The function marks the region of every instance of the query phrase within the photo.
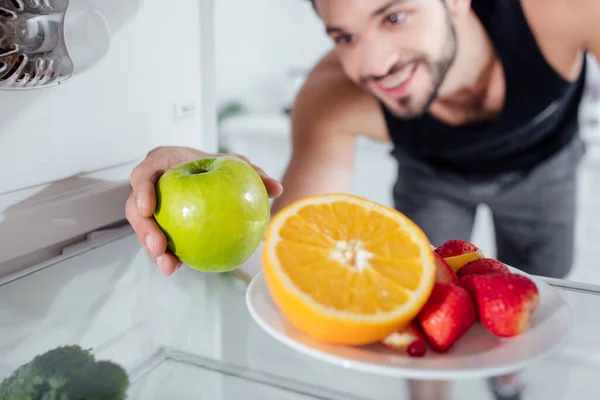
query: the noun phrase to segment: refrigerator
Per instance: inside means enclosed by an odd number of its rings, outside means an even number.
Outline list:
[[[187,398],[172,391],[160,378],[147,380],[165,359],[162,344],[177,342],[208,356],[219,351],[220,331],[216,310],[203,306],[209,293],[200,289],[205,283],[191,279],[188,270],[166,280],[152,264],[125,219],[125,203],[130,191],[129,178],[132,168],[156,146],[190,146],[210,152],[217,151],[213,0],[178,0],[176,4],[157,0],[4,0],[0,2],[0,382],[21,365],[49,349],[71,343],[92,349],[96,358],[114,360],[126,369],[133,381],[128,398]],[[222,398],[220,378],[181,369],[175,379],[197,381],[205,398]],[[182,337],[190,320],[216,328]],[[180,303],[193,305],[175,309]]]

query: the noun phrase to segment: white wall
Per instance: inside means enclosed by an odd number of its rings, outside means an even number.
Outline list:
[[[325,35],[323,25],[314,12],[308,0],[219,0],[215,2],[216,20],[216,53],[217,91],[220,104],[237,98],[254,110],[277,110],[290,98],[289,87],[286,75],[289,70],[296,68],[310,69],[314,64],[330,47],[330,40]]]

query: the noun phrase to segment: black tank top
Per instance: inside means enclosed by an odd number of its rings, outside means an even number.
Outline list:
[[[578,111],[585,84],[585,66],[576,82],[569,82],[556,73],[543,56],[529,27],[519,0],[472,0],[472,9],[481,21],[489,35],[503,66],[506,85],[504,107],[496,119],[490,122],[459,126],[447,125],[427,113],[415,119],[398,119],[382,106],[394,149],[392,153],[395,157],[413,157],[439,169],[458,173],[466,178],[481,179],[500,173],[517,170],[526,172],[559,150],[571,140],[578,130]]]

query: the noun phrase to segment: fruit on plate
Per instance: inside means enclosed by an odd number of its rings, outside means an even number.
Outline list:
[[[388,348],[404,353],[412,357],[421,357],[425,356],[427,349],[427,342],[414,321],[402,330],[395,332],[383,339],[382,344]]]
[[[539,291],[535,283],[525,275],[509,274],[468,275],[460,280],[468,284],[464,285],[477,303],[477,309],[482,325],[495,335],[501,337],[511,337],[519,335],[525,332],[529,329],[532,314],[537,308],[539,304]]]
[[[447,262],[440,256],[434,252],[434,256],[436,265],[436,282],[445,283],[449,283],[458,284],[459,281],[457,275]]]
[[[270,294],[279,309],[295,327],[318,340],[335,344],[360,345],[377,342],[408,325],[414,318],[428,299],[434,283],[436,268],[429,240],[422,230],[406,216],[396,210],[356,196],[345,194],[325,194],[304,198],[289,205],[275,215],[269,224],[263,250],[263,272]]]
[[[467,275],[476,274],[507,274],[511,272],[506,265],[494,259],[490,258],[482,258],[477,260],[470,262],[466,264],[456,272],[457,277],[461,278]]]
[[[452,267],[454,271],[458,271],[461,267],[470,262],[484,257],[480,249],[468,241],[460,240],[449,240],[444,243],[435,249],[434,252],[440,256]]]
[[[264,236],[270,217],[270,201],[265,187],[259,175],[251,165],[237,157],[226,156],[205,158],[179,164],[169,169],[161,176],[156,185],[156,207],[154,218],[160,228],[166,236],[168,249],[191,268],[206,272],[221,272],[233,270],[245,262],[257,248]]]
[[[458,339],[466,333],[476,321],[476,313],[472,299],[469,293],[459,285],[444,283],[436,283],[427,302],[417,317],[421,329],[425,335],[430,346],[435,350],[442,353],[448,351]]]

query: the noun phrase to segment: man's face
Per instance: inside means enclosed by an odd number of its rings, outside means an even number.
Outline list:
[[[456,41],[453,23],[443,0],[315,0],[316,9],[326,26],[327,31],[335,44],[335,50],[348,77],[374,95],[393,113],[400,117],[417,117],[426,112],[433,101],[454,59],[456,51]]]

